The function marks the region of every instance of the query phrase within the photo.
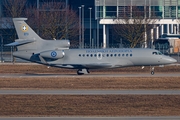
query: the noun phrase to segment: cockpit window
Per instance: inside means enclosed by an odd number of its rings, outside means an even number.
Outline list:
[[[156,55],[162,55],[162,53],[160,52],[154,52],[151,54]]]
[[[158,52],[158,55],[162,55],[162,53],[160,52]]]
[[[157,52],[154,52],[151,54],[156,55],[157,55]]]

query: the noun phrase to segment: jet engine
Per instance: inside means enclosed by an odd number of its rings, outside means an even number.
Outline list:
[[[40,53],[40,57],[41,56],[44,58],[56,59],[60,59],[64,57],[65,55],[64,51],[62,50],[48,50],[50,51],[45,51]]]

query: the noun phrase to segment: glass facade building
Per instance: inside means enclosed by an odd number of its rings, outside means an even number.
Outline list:
[[[156,23],[154,23],[154,27],[151,31],[151,33],[146,33],[152,35],[146,40],[150,39],[150,41],[152,41],[159,38],[160,37],[164,34],[179,34],[179,23],[178,19],[180,19],[180,0],[27,0],[29,5],[30,4],[35,5],[38,7],[36,8],[41,8],[41,4],[44,2],[55,1],[62,1],[66,3],[66,5],[69,5],[71,9],[72,9],[78,13],[79,17],[80,23],[83,27],[84,32],[80,31],[82,36],[79,38],[84,41],[83,46],[92,47],[90,48],[103,47],[111,47],[111,43],[113,45],[122,43],[122,41],[120,37],[118,38],[114,37],[115,33],[113,32],[112,25],[117,23],[114,21],[118,18],[123,20],[123,18],[126,14],[130,19],[133,18],[135,12],[141,12],[142,17],[150,19],[157,19]],[[4,11],[5,8],[3,6],[3,0],[0,0],[0,17],[3,19],[7,17]],[[140,9],[138,11],[134,8],[136,8]],[[0,25],[1,29],[4,27]],[[120,47],[118,46],[113,46],[116,47]]]
[[[95,6],[100,8],[99,9],[99,10],[95,12],[100,16],[96,16],[102,18],[112,18],[121,17],[125,14],[127,14],[130,16],[128,17],[133,17],[133,7],[137,7],[142,10],[143,14],[144,12],[144,17],[152,18],[167,19],[173,19],[180,18],[180,0],[95,0]]]
[[[178,36],[179,34],[179,23],[180,21],[177,19],[180,19],[180,0],[95,0],[95,7],[96,5],[95,13],[95,17],[103,27],[103,39],[104,47],[107,47],[108,43],[112,40],[113,40],[113,36],[110,31],[111,31],[111,25],[113,24],[117,24],[116,19],[121,20],[123,21],[124,17],[125,16],[129,18],[129,19],[133,19],[134,15],[138,13],[139,12],[144,19],[156,19],[156,21],[154,24],[154,28],[149,32],[151,33],[145,33],[151,35],[147,38],[145,38],[145,43],[144,47],[147,47],[152,46],[153,41],[160,38],[165,34],[172,36],[170,34]],[[149,40],[151,45],[148,45],[148,41]]]

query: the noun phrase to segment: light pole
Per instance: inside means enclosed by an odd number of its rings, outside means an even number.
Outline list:
[[[79,8],[79,48],[81,48],[81,7],[77,7]]]
[[[84,48],[84,5],[80,6],[82,7],[82,48]]]
[[[3,57],[3,38],[1,33],[1,62],[4,62]]]
[[[90,12],[90,49],[91,47],[91,12],[92,8],[89,8]]]
[[[97,48],[99,48],[99,1],[97,1],[97,7],[96,5],[97,9],[96,7],[97,12],[96,10],[97,14],[96,12],[97,16],[96,15],[97,23]]]

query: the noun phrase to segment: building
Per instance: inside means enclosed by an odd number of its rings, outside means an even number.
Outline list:
[[[143,11],[144,13],[143,17],[146,18],[153,19],[157,19],[156,23],[154,23],[154,26],[150,33],[146,33],[145,42],[144,47],[151,47],[154,40],[156,40],[160,38],[165,34],[179,34],[179,23],[178,19],[180,18],[180,0],[64,0],[65,4],[70,6],[70,8],[76,11],[79,16],[79,19],[84,30],[79,31],[83,35],[79,36],[79,41],[81,41],[81,47],[99,48],[114,47],[122,47],[122,41],[121,37],[118,38],[113,36],[116,34],[113,32],[112,25],[114,24],[118,24],[114,21],[118,18],[123,20],[123,16],[124,14],[128,14],[130,19],[133,18],[133,7],[137,7]],[[36,4],[38,9],[40,7],[42,2],[44,2],[53,1],[51,0],[28,0],[28,4]],[[2,18],[7,16],[3,13],[4,9],[2,2],[4,0],[0,0],[0,17]],[[54,1],[63,1],[61,0],[53,0]],[[2,25],[1,28],[2,30]]]

